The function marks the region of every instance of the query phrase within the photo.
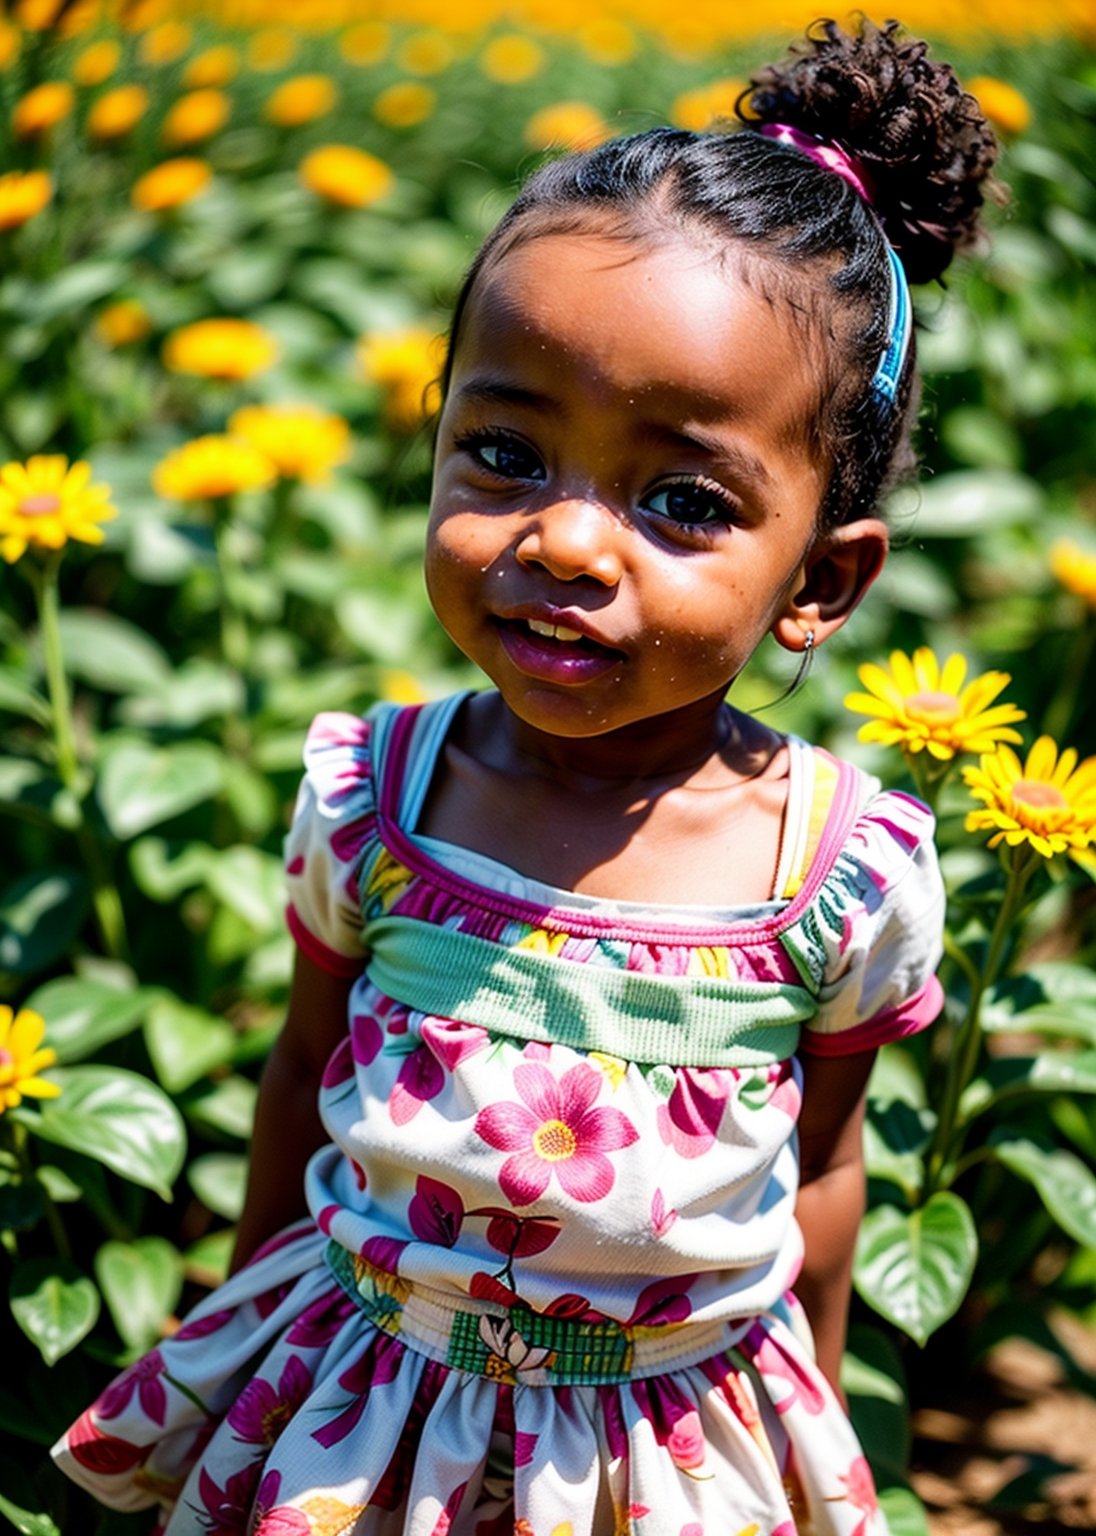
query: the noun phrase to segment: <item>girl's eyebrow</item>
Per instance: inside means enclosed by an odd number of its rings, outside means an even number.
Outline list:
[[[473,377],[461,383],[455,393],[460,402],[515,405],[537,408],[550,408],[559,404],[551,396],[528,388],[524,386],[486,378]]]

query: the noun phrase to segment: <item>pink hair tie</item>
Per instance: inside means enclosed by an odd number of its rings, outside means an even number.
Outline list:
[[[863,163],[834,143],[826,142],[791,125],[779,123],[766,123],[757,130],[761,135],[796,148],[820,165],[848,182],[867,203],[872,203],[875,189],[871,177]]]

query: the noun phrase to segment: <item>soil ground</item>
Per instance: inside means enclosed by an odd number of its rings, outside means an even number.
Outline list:
[[[1047,1536],[1096,1530],[1096,1334],[1065,1315],[1052,1320],[1065,1357],[1021,1338],[1011,1338],[991,1351],[978,1375],[943,1398],[919,1409],[914,1416],[913,1485],[929,1510],[931,1536]],[[1064,1361],[1071,1358],[1076,1366],[1071,1372]]]

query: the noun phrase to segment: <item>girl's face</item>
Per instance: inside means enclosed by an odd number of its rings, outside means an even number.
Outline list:
[[[715,712],[730,684],[767,631],[795,650],[811,627],[818,643],[842,622],[880,563],[886,536],[874,521],[872,552],[850,560],[859,524],[836,534],[837,568],[815,526],[825,475],[808,450],[808,427],[817,403],[808,344],[783,301],[768,301],[699,242],[630,243],[593,233],[539,235],[515,247],[478,278],[462,322],[439,431],[426,564],[427,586],[438,617],[457,646],[487,674],[519,721],[557,737],[595,736],[686,709]]]

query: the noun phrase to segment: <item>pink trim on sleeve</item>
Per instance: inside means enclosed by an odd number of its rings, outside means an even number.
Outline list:
[[[355,977],[362,972],[364,956],[350,956],[339,953],[325,944],[308,929],[292,904],[286,907],[286,921],[291,935],[297,946],[308,959],[325,971],[336,976],[348,978]]]
[[[876,1016],[853,1028],[829,1033],[803,1028],[799,1044],[799,1052],[826,1057],[834,1057],[872,1049],[916,1033],[932,1024],[938,1016],[944,1004],[944,991],[935,974],[918,993],[898,1006]]]

